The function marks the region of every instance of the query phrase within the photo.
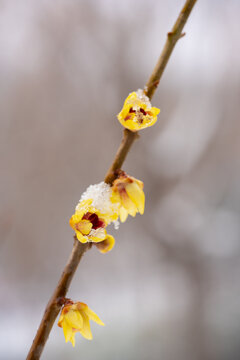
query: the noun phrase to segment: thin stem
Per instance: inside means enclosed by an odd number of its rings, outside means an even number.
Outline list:
[[[145,93],[151,100],[162,76],[164,70],[167,64],[173,50],[178,40],[185,35],[182,31],[185,24],[197,0],[187,0],[184,5],[173,27],[170,32],[168,32],[166,41],[161,54],[155,67],[146,85]]]
[[[105,177],[104,181],[109,184],[111,185],[114,180],[116,176],[116,170],[120,169],[135,139],[137,139],[139,136],[137,132],[133,132],[127,129],[124,129],[123,138],[121,143],[117,152],[114,160]]]
[[[41,358],[40,357],[53,325],[63,303],[62,302],[66,295],[69,287],[78,265],[82,257],[86,251],[91,247],[91,243],[84,244],[80,243],[74,236],[74,243],[72,251],[70,256],[55,290],[47,305],[42,319],[37,332],[26,360],[33,360]]]
[[[84,253],[91,247],[91,243],[83,244],[75,239],[74,245],[71,254],[56,288],[46,307],[44,314],[30,350],[26,360],[36,360],[40,358],[42,352],[56,318],[61,308],[63,299],[66,295],[71,282],[77,268]],[[197,0],[187,0],[176,21],[172,29],[168,34],[167,39],[159,59],[146,85],[145,94],[151,99],[156,89],[176,42],[183,36],[182,30],[190,14],[193,7]],[[105,177],[105,182],[111,184],[116,177],[116,170],[120,169],[134,141],[138,136],[138,134],[125,129],[123,138],[112,164]]]

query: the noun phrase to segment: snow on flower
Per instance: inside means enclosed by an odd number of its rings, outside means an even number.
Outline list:
[[[118,216],[118,208],[117,204],[112,203],[110,199],[112,191],[110,186],[102,181],[101,183],[94,185],[90,185],[82,195],[80,200],[69,222],[76,234],[78,240],[83,243],[90,242],[99,243],[104,242],[101,247],[98,247],[101,252],[105,253],[111,250],[115,242],[114,238],[110,235],[108,235],[105,228],[112,222],[116,224]]]

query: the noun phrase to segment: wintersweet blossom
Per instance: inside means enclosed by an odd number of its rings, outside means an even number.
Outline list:
[[[66,342],[70,341],[74,348],[75,344],[75,336],[76,332],[80,332],[81,335],[90,341],[92,338],[92,334],[91,332],[89,320],[93,320],[98,324],[104,326],[104,323],[100,319],[85,303],[79,302],[75,302],[68,300],[62,309],[60,317],[58,322],[58,326],[63,328],[63,332],[65,337]]]
[[[75,231],[78,240],[83,243],[90,242],[98,242],[102,241],[106,239],[107,233],[105,229],[106,225],[107,225],[102,214],[96,209],[91,205],[93,200],[89,198],[88,200],[84,200],[79,203],[74,214],[72,216],[69,221],[70,225]]]
[[[121,222],[125,222],[129,214],[134,217],[138,212],[143,215],[144,211],[145,201],[145,196],[143,190],[143,182],[132,177],[128,175],[124,172],[120,171],[117,179],[113,182],[112,189],[112,194],[111,199],[113,203],[119,204],[119,215]]]
[[[137,92],[133,92],[129,94],[124,103],[124,105],[121,111],[117,116],[121,124],[126,128],[132,131],[137,131],[144,128],[149,127],[155,124],[157,120],[157,116],[161,110],[152,106],[149,99],[140,88]]]
[[[100,183],[92,185],[90,185],[82,195],[78,205],[77,205],[76,209],[82,208],[81,207],[81,205],[82,201],[92,199],[92,201],[91,206],[98,210],[107,226],[111,223],[116,221],[118,217],[118,209],[116,205],[112,203],[110,199],[112,191],[110,186],[104,182],[100,182]]]
[[[74,213],[69,222],[76,234],[78,240],[83,243],[90,242],[98,243],[104,241],[105,241],[99,249],[104,250],[103,252],[107,252],[111,250],[114,245],[114,238],[106,233],[106,226],[113,222],[116,228],[117,225],[118,211],[118,205],[111,202],[111,196],[112,192],[111,187],[102,181],[101,183],[89,186],[85,192],[83,193]]]

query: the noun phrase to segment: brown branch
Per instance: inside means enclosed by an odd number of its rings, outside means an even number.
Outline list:
[[[74,243],[72,251],[70,256],[55,290],[47,305],[42,319],[35,337],[28,355],[26,359],[28,360],[39,359],[40,357],[53,325],[62,305],[62,301],[65,297],[69,287],[78,265],[82,257],[86,251],[91,247],[91,243],[84,244],[80,243],[74,236]]]
[[[44,314],[30,350],[26,360],[36,360],[40,358],[42,352],[56,318],[61,308],[63,299],[66,295],[71,282],[76,270],[83,255],[91,246],[91,244],[82,244],[75,238],[74,245],[71,254],[56,288],[46,307]],[[197,0],[187,0],[179,15],[177,20],[172,29],[168,34],[167,39],[159,59],[146,85],[145,94],[151,99],[157,87],[176,42],[183,36],[182,30],[187,20],[194,5]],[[138,134],[125,129],[123,138],[112,164],[105,177],[105,182],[111,184],[116,176],[116,170],[120,169],[134,141],[138,136]]]
[[[145,94],[151,99],[159,83],[162,76],[164,70],[167,64],[173,50],[178,40],[185,35],[182,31],[185,24],[197,0],[187,0],[180,13],[171,31],[167,35],[167,39],[165,43],[164,47],[157,63],[146,85]]]
[[[123,163],[135,139],[137,139],[139,136],[137,132],[133,132],[127,129],[124,129],[124,133],[122,141],[117,152],[114,160],[105,177],[104,181],[109,184],[112,184],[116,176],[116,170],[121,169]]]

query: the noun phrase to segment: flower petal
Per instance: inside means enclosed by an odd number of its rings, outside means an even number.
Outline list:
[[[114,237],[110,235],[107,235],[106,239],[104,241],[97,243],[96,242],[96,246],[101,253],[106,253],[110,251],[114,247],[115,241]]]
[[[68,323],[65,318],[62,323],[62,326],[65,339],[66,342],[71,341],[73,335],[73,331],[71,325],[70,327]]]
[[[61,327],[62,327],[62,323],[64,319],[64,315],[61,313],[58,323],[58,326]]]
[[[105,229],[103,228],[99,228],[95,230],[93,229],[88,236],[89,240],[93,241],[91,242],[95,242],[97,243],[102,241],[106,239],[107,233]]]
[[[106,326],[105,325],[97,315],[96,313],[91,310],[87,305],[85,310],[84,308],[85,315],[86,314],[90,320],[92,320],[98,324],[102,326]]]
[[[131,216],[135,217],[136,214],[138,210],[136,205],[135,204],[129,197],[127,193],[127,192],[123,191],[125,192],[121,192],[121,195],[122,205],[127,211]]]
[[[75,347],[75,333],[73,330],[71,338],[68,340],[71,342],[73,347]]]
[[[73,310],[71,309],[65,316],[65,318],[66,320],[69,325],[70,326],[75,329],[81,329],[83,325],[83,321],[82,316],[79,310]]]
[[[82,233],[84,235],[88,235],[90,232],[92,228],[92,225],[90,221],[88,220],[82,220],[75,225],[76,229]]]
[[[126,185],[126,191],[129,197],[134,203],[137,207],[141,215],[142,214],[144,213],[145,200],[145,196],[143,191],[136,182],[134,182]]]
[[[89,340],[93,339],[92,338],[92,335],[90,327],[89,319],[88,317],[85,313],[85,311],[81,311],[81,313],[83,320],[83,326],[81,330],[79,330],[79,331],[83,337],[84,337]]]
[[[125,222],[128,216],[128,211],[122,206],[121,205],[119,212],[120,220],[122,223]]]
[[[120,123],[126,128],[134,132],[145,128],[154,125],[157,120],[157,116],[160,111],[160,109],[151,106],[149,98],[145,95],[143,90],[139,89],[137,92],[133,92],[129,94],[124,103],[123,107],[121,111],[117,116]]]
[[[88,241],[86,237],[81,234],[82,233],[76,230],[76,235],[78,240],[82,243],[86,243]]]

